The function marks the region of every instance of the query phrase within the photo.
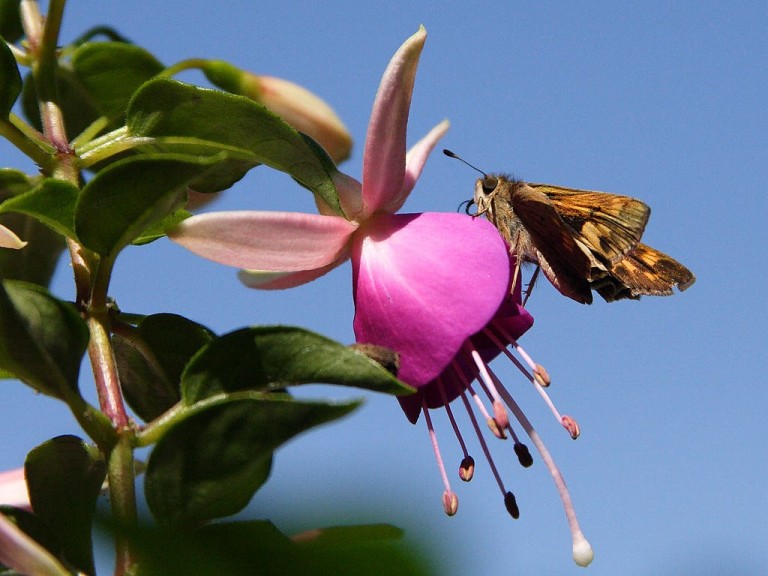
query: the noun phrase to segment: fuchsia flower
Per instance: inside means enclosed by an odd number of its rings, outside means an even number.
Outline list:
[[[447,129],[447,121],[438,125],[406,154],[406,129],[415,73],[427,32],[422,28],[402,45],[389,63],[376,96],[365,145],[362,183],[337,171],[334,178],[347,219],[333,215],[328,207],[319,202],[320,215],[279,212],[223,212],[192,216],[168,233],[171,239],[199,255],[224,264],[243,268],[239,278],[251,288],[286,288],[311,281],[351,258],[356,311],[354,326],[357,341],[391,348],[400,358],[399,378],[418,389],[415,395],[401,400],[401,405],[412,423],[424,412],[446,489],[443,496],[446,513],[455,513],[459,501],[448,483],[428,409],[444,407],[453,421],[449,403],[459,397],[468,405],[467,393],[482,406],[470,383],[477,378],[492,401],[494,416],[483,413],[500,438],[508,432],[515,438],[515,449],[522,464],[530,465],[531,456],[513,433],[503,403],[509,407],[533,441],[553,475],[564,502],[574,541],[574,559],[584,566],[591,560],[591,548],[579,529],[564,482],[542,442],[508,393],[486,364],[502,352],[509,355],[543,393],[536,378],[545,381],[544,371],[529,360],[534,377],[505,348],[510,344],[528,358],[514,341],[532,325],[532,317],[521,307],[519,288],[510,296],[510,254],[500,235],[487,221],[453,213],[396,214],[411,191],[432,148]],[[476,423],[479,440],[513,517],[519,515],[513,495],[505,489]],[[461,469],[462,479],[469,480],[474,464],[457,429],[465,456]],[[574,437],[578,429],[570,418],[558,416]]]

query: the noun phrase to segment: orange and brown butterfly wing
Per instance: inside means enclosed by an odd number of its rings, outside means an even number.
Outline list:
[[[630,296],[622,296],[620,291],[617,299],[624,297],[636,298],[642,295],[671,295],[675,286],[681,291],[685,290],[695,282],[695,275],[683,265],[669,256],[647,245],[639,243],[610,269],[610,274],[624,285]],[[601,293],[606,300],[610,301],[606,296]]]
[[[560,216],[558,211],[546,194],[522,182],[512,182],[509,201],[516,216],[529,236],[531,245],[528,251],[533,251],[532,260],[536,261],[555,288],[564,295],[582,303],[591,303],[593,298],[588,280],[592,266],[590,258],[575,239],[572,232]],[[516,247],[513,243],[511,247],[514,251]]]
[[[556,186],[532,183],[531,187],[547,195],[561,218],[573,231],[577,239],[586,245],[601,262],[609,265],[618,261],[640,241],[650,214],[650,208],[642,202],[631,197],[600,192],[570,189]]]

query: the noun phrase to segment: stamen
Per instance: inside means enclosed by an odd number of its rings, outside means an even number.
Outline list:
[[[426,403],[426,399],[422,395],[422,410],[424,414],[430,438],[439,469],[445,488],[443,495],[443,503],[444,509],[447,515],[451,516],[456,513],[458,506],[458,499],[456,495],[451,489],[450,485],[438,444],[436,435]]]
[[[572,551],[574,561],[580,566],[586,566],[593,560],[593,551],[590,544],[581,532],[571,498],[564,479],[547,448],[517,403],[501,382],[497,379],[496,384],[501,395],[510,409],[523,427],[538,451],[553,478],[564,508],[571,533],[573,546]]]
[[[469,383],[465,383],[465,386],[472,396],[474,401],[482,415],[485,417],[487,424],[491,431],[497,438],[502,439],[506,438],[504,431],[498,425],[495,419],[491,417],[484,405],[482,400]],[[466,380],[465,376],[461,372],[463,378]]]
[[[479,353],[468,340],[465,344],[475,365],[479,372],[483,382],[487,385],[488,392],[492,400],[492,404],[494,412],[494,418],[499,428],[503,429],[508,427],[509,423],[509,418],[498,393],[492,381],[487,374],[485,363],[482,359]]]
[[[499,348],[518,368],[534,386],[555,417],[574,439],[578,437],[579,433],[579,428],[574,419],[569,416],[565,416],[561,415],[548,395],[538,378],[534,377],[522,364],[504,345],[498,337],[490,330],[486,329],[485,333]],[[524,350],[505,332],[501,326],[495,325],[494,327],[500,331],[504,337],[510,340],[517,351],[526,358],[528,363],[533,366],[534,374],[540,368],[542,374],[546,375],[547,386],[549,383],[549,377],[545,369],[539,365],[534,363]]]
[[[504,484],[499,473],[486,442],[482,434],[476,417],[467,398],[465,393],[461,393],[461,397],[471,421],[476,433],[477,437],[493,475],[504,497],[506,507],[512,517],[516,519],[519,518],[519,509],[516,516],[513,512],[517,508],[515,503],[515,508],[511,510],[507,503],[509,497],[514,503],[514,495],[505,489]]]
[[[460,445],[464,455],[459,468],[459,476],[461,480],[468,482],[472,479],[474,471],[474,460],[469,454],[463,438],[451,409],[442,379],[438,377],[437,382],[437,386],[441,396],[442,400],[455,434]]]
[[[506,423],[506,427],[513,439],[514,443],[513,447],[518,458],[519,463],[524,467],[531,467],[533,460],[527,447],[520,440],[512,427],[507,414]],[[495,382],[498,382],[498,378],[493,373],[490,368],[483,363],[483,370],[490,379],[488,382],[493,386],[487,386],[481,371],[481,376],[478,380],[481,386],[489,397],[491,397],[490,387],[495,391]],[[475,393],[468,384],[467,387],[473,395]],[[496,418],[488,422],[490,423],[496,423]],[[494,430],[493,425],[490,429]],[[506,416],[506,408],[504,411]]]

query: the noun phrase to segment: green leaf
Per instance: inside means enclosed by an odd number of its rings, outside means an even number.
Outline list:
[[[166,236],[166,230],[172,228],[191,216],[192,213],[184,209],[179,209],[169,215],[161,220],[151,225],[141,233],[142,234],[131,242],[135,245],[142,245],[150,243],[158,239]]]
[[[307,547],[317,546],[322,547],[344,547],[353,544],[361,544],[378,541],[389,540],[400,540],[403,536],[403,530],[389,524],[370,524],[370,525],[336,526],[312,530],[307,534],[298,535],[297,540]]]
[[[19,0],[0,0],[0,34],[7,42],[15,42],[23,36],[23,30],[20,17],[20,4]]]
[[[165,68],[154,56],[142,48],[134,45],[121,42],[89,42],[79,47],[72,56],[72,65],[74,73],[90,96],[97,110],[103,115],[113,120],[121,118],[125,112],[131,97],[142,84],[161,72]]]
[[[181,316],[170,314],[157,314],[143,318],[133,333],[122,332],[113,336],[115,355],[122,387],[127,401],[136,414],[145,421],[151,421],[169,409],[180,400],[179,382],[185,366],[198,350],[214,338],[214,334],[208,329]]]
[[[32,506],[36,514],[45,521],[60,538],[64,557],[77,568],[89,574],[95,574],[92,552],[91,526],[96,502],[106,475],[106,466],[95,447],[91,447],[75,436],[65,435],[53,439],[37,447],[28,454],[25,464],[25,472]]]
[[[4,168],[0,170],[0,200],[6,200],[6,199],[24,193],[33,187],[36,179],[31,178],[23,172],[15,169]]]
[[[75,227],[77,235],[85,246],[102,255],[115,254],[123,247],[142,235],[147,228],[171,214],[183,205],[186,195],[186,187],[191,180],[207,171],[226,158],[225,154],[209,157],[190,156],[175,154],[157,154],[131,157],[114,163],[98,173],[82,190],[75,212]]]
[[[151,454],[146,472],[145,495],[151,511],[159,520],[183,524],[191,524],[236,513],[244,507],[269,475],[273,450],[297,434],[312,427],[344,416],[356,407],[358,403],[330,404],[295,401],[286,395],[249,393],[236,398],[223,396],[185,409],[187,414],[162,437]]]
[[[21,92],[22,84],[20,73],[13,54],[3,38],[0,36],[0,116],[7,121],[11,110]]]
[[[0,204],[0,213],[17,213],[29,215],[61,235],[70,238],[75,238],[74,225],[74,216],[76,203],[79,195],[79,189],[69,182],[52,178],[46,178],[39,181],[36,186],[27,192],[9,199]]]
[[[139,136],[149,136],[159,139],[174,137],[188,137],[249,150],[255,155],[255,160],[287,173],[322,199],[338,213],[342,214],[336,190],[327,164],[312,146],[308,145],[302,136],[278,116],[263,106],[247,98],[215,90],[204,89],[166,79],[155,79],[146,83],[135,95],[128,108],[127,125],[130,133]],[[194,188],[204,191],[214,191],[201,188]],[[246,170],[253,166],[241,167]]]
[[[189,364],[182,377],[182,396],[188,404],[221,392],[277,390],[291,385],[310,383],[338,384],[394,394],[407,394],[412,390],[375,362],[363,354],[320,335],[300,328],[279,326],[261,326],[241,329],[219,337],[200,351]]]
[[[411,550],[397,540],[402,531],[387,525],[353,526],[312,530],[319,538],[307,541],[302,535],[289,539],[268,521],[215,522],[195,531],[161,530],[145,528],[128,535],[139,558],[137,576],[165,576],[169,574],[183,574],[187,576],[222,574],[229,576],[282,576],[289,575],[316,576],[421,576],[433,573],[428,567],[437,563],[425,555],[424,551]],[[329,532],[337,533],[340,539],[333,542],[324,540],[322,535]]]
[[[12,373],[19,379],[43,393],[60,398],[65,397],[67,388],[77,392],[80,364],[89,340],[88,328],[72,305],[54,298],[42,287],[24,282],[5,280],[0,287],[0,368]]]
[[[22,240],[27,241],[28,245],[19,250],[0,249],[0,278],[20,280],[44,286],[48,286],[65,245],[64,238],[33,218],[22,214],[7,214],[0,216],[0,223],[18,233]]]
[[[27,246],[20,250],[0,250],[0,278],[22,280],[45,286],[48,285],[65,244],[62,237],[34,218],[21,213],[11,213],[5,204],[0,204],[0,213],[8,211],[9,213],[0,215],[0,223],[19,234],[22,239],[28,242]],[[27,193],[40,183],[41,178],[31,178],[22,172],[10,169],[0,169],[0,202],[15,202],[17,197]],[[60,211],[60,206],[55,206],[53,210]]]

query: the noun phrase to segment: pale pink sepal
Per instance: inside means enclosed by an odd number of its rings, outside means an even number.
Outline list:
[[[432,150],[437,143],[444,135],[450,127],[450,121],[444,120],[433,128],[430,132],[408,151],[406,158],[406,164],[403,184],[398,198],[394,199],[390,205],[394,206],[395,211],[400,209],[414,187]]]
[[[400,354],[401,366],[397,376],[412,386],[423,386],[439,375],[456,354],[465,340],[486,326],[497,311],[509,285],[509,256],[500,235],[488,221],[453,213],[426,213],[378,216],[370,220],[355,238],[353,250],[353,286],[356,308],[354,328],[358,342],[375,344],[389,348]]]
[[[0,505],[6,505],[31,510],[31,506],[25,477],[24,468],[19,468],[11,471],[0,472]]]
[[[262,271],[295,272],[323,268],[336,261],[344,252],[350,236],[357,228],[357,224],[338,217],[298,213],[249,211],[232,211],[228,212],[217,212],[190,217],[169,232],[168,236],[174,241],[202,257],[230,266]]]
[[[42,546],[27,535],[8,518],[0,513],[0,563],[13,569],[17,572],[29,576],[67,576],[71,573],[66,570],[62,564]]]
[[[13,232],[4,226],[0,225],[0,248],[20,249],[27,245],[27,241],[23,241]]]
[[[392,58],[382,78],[374,103],[366,138],[363,162],[363,188],[362,193],[365,216],[375,213],[391,213],[396,210],[391,205],[396,205],[399,200],[404,178],[405,166],[406,132],[410,105],[419,58],[426,39],[426,31],[422,25],[417,32],[404,42]]]
[[[265,289],[285,289],[294,287],[305,284],[322,276],[334,268],[345,262],[349,257],[349,250],[344,250],[338,259],[326,266],[314,269],[295,272],[273,272],[254,270],[239,270],[238,277],[243,284],[250,288]]]

